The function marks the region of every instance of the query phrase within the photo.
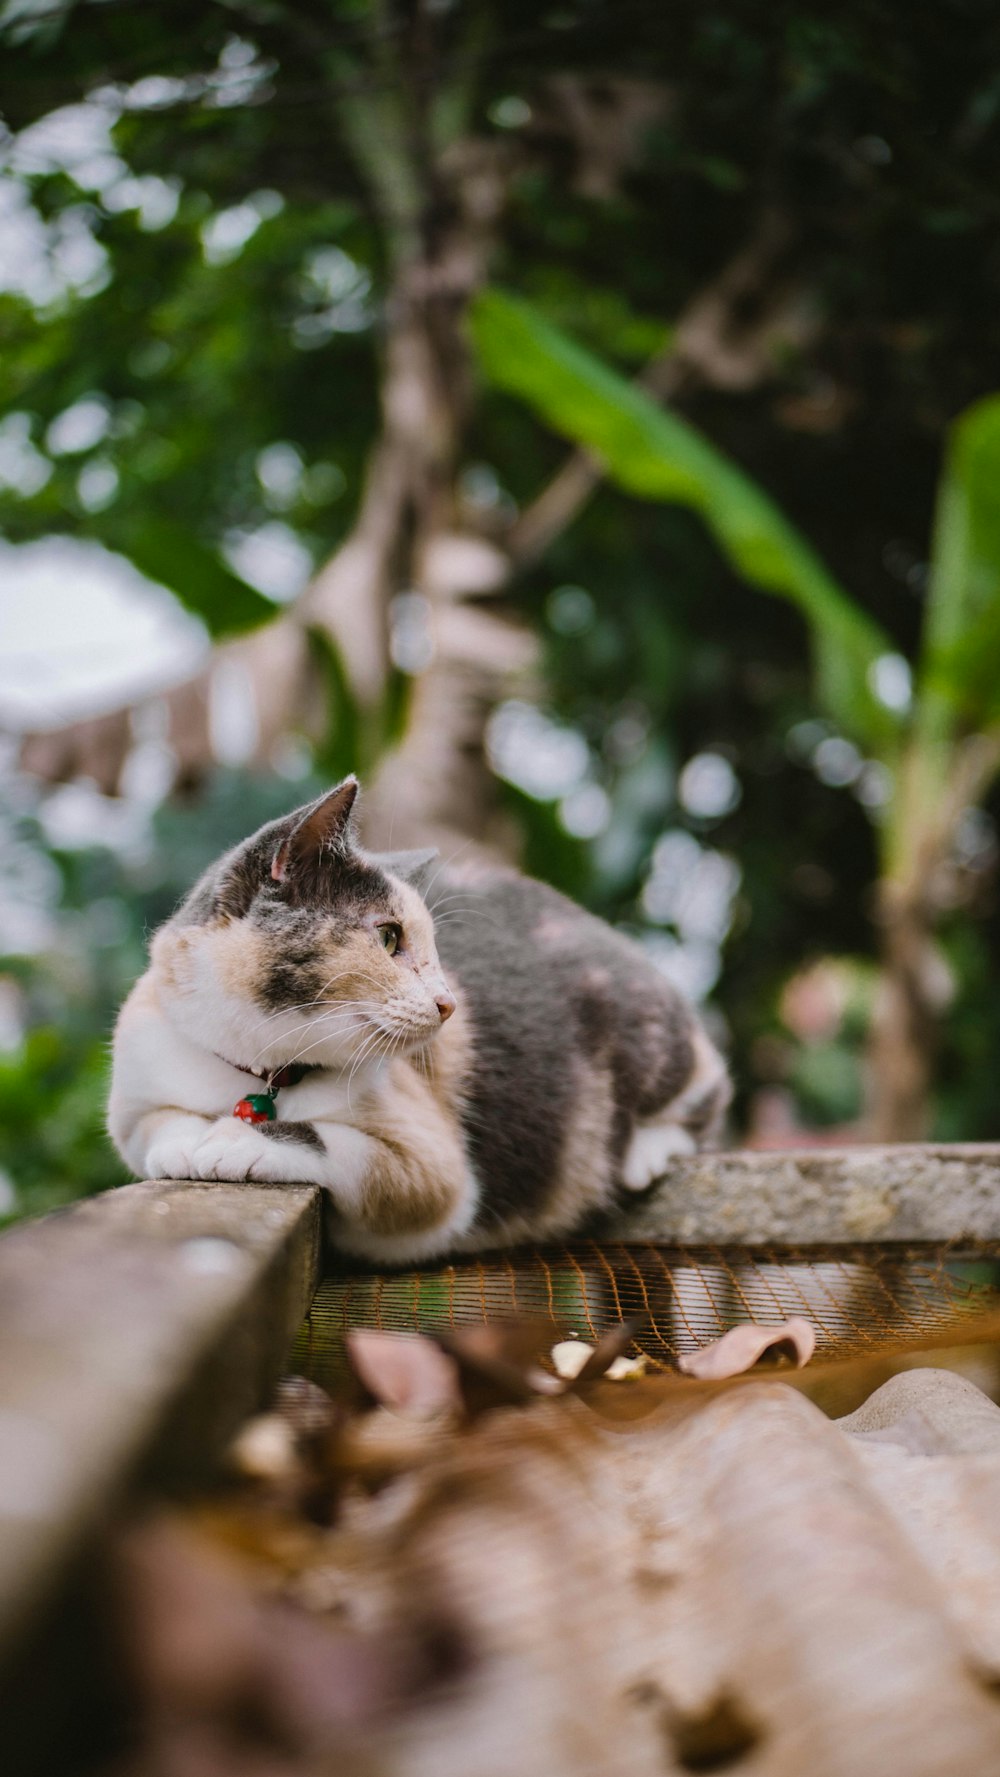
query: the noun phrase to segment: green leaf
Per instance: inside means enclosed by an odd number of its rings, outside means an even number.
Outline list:
[[[235,574],[215,552],[200,542],[187,528],[148,510],[137,520],[111,522],[94,527],[101,541],[127,555],[139,571],[173,591],[182,604],[202,619],[213,637],[238,634],[273,620],[277,614],[275,604]]]
[[[924,728],[929,737],[944,738],[956,724],[982,728],[1000,719],[1000,395],[993,394],[975,403],[956,421],[950,433],[936,510],[927,610],[919,684]]]
[[[563,334],[522,300],[493,288],[479,294],[472,312],[473,339],[483,372],[495,386],[522,398],[551,428],[599,456],[610,479],[640,498],[681,503],[699,514],[736,570],[761,590],[790,600],[804,613],[812,631],[819,695],[841,728],[871,750],[889,751],[898,731],[898,720],[876,700],[868,680],[873,663],[893,647],[884,633],[836,582],[799,532],[753,481],[692,427]]]

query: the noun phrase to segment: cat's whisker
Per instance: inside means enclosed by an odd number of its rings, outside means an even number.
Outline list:
[[[443,922],[458,912],[475,916],[484,922],[502,926],[504,923],[498,916],[478,903],[461,903],[442,904],[435,910],[432,916],[436,925]]]
[[[355,972],[350,968],[335,971],[328,979],[317,991],[316,998],[320,997],[337,981]],[[302,1002],[305,1004],[312,1002]]]
[[[380,1040],[384,1033],[376,1029],[361,1046],[353,1064],[347,1082],[347,1095],[348,1109],[352,1110],[351,1097],[351,1087],[355,1076],[363,1061],[368,1059],[377,1051]]]
[[[323,1027],[316,1043],[336,1033],[337,1021],[346,1029],[357,1026],[359,1015],[365,1019],[373,1002],[357,1002],[348,1008],[332,1007],[329,1012],[302,1020],[286,1036],[292,1038],[303,1031],[315,1031],[319,1026]],[[275,1039],[269,1037],[251,1060],[250,1066],[254,1066]],[[291,1066],[294,1062],[289,1062],[282,1065]]]
[[[351,1000],[353,1001],[325,1002],[325,1010],[316,1010],[311,1015],[297,1021],[288,1035],[294,1034],[295,1030],[307,1029],[319,1021],[335,1016],[347,1016],[370,1010],[377,1002],[369,1000]],[[265,1039],[264,1047],[277,1040],[277,1036],[273,1033]]]
[[[490,923],[496,925],[505,924],[496,914],[486,909],[479,904],[469,903],[457,903],[442,908],[434,912],[435,925],[460,912],[478,918],[484,923]]]
[[[283,1065],[292,1066],[302,1061],[306,1055],[328,1039],[332,1032],[326,1030],[313,1042],[298,1050],[292,1059]]]
[[[482,898],[478,897],[466,890],[450,893],[435,900],[430,910],[433,916],[440,910],[457,903],[470,907],[474,907],[486,913],[489,911]]]
[[[263,1015],[257,1020],[258,1024],[264,1024],[282,1016],[290,1011],[298,1010],[319,1004],[325,1003],[322,997],[336,981],[352,975],[359,979],[357,969],[347,969],[339,972],[330,978],[318,991],[317,995],[309,1001],[292,1003],[287,1006],[278,1007],[273,1011]],[[364,978],[369,985],[379,985],[374,977],[369,976]]]
[[[448,889],[445,884],[445,892],[435,897],[425,896],[428,905],[439,906],[444,904],[449,900],[459,898],[463,896],[468,897],[475,893],[471,884],[465,884]]]
[[[502,922],[489,915],[484,914],[478,909],[474,911],[470,910],[455,909],[451,912],[435,919],[435,929],[438,930],[451,923],[469,926],[487,926],[496,931],[503,931],[507,929]]]
[[[474,918],[479,920],[483,923],[502,928],[503,922],[494,915],[476,906],[463,906],[459,905],[434,914],[435,926],[443,924],[457,915],[464,915],[467,919]]]
[[[312,1015],[299,1020],[292,1030],[304,1029],[321,1018],[326,1018],[335,1014],[348,1014],[359,1010],[365,1011],[378,1002],[359,1000],[312,1002]],[[278,1039],[272,1034],[265,1039],[264,1047]],[[290,1012],[302,1008],[289,1007],[284,1010]]]

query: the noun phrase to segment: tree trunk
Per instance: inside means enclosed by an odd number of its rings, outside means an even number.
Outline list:
[[[878,1142],[922,1141],[929,1136],[932,1114],[931,1087],[934,1075],[940,1018],[951,996],[951,978],[933,937],[932,912],[919,898],[900,898],[883,891],[880,914],[881,940],[880,971],[867,1055],[869,1099],[867,1121],[869,1138]]]

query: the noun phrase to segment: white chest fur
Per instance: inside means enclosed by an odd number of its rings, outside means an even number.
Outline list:
[[[136,1122],[151,1111],[173,1109],[212,1119],[229,1115],[238,1101],[253,1092],[265,1092],[265,1083],[196,1041],[167,1015],[148,977],[143,978],[123,1009],[115,1034],[113,1083],[109,1107],[109,1127],[115,1140],[124,1146]],[[283,1088],[277,1096],[279,1116],[286,1121],[325,1118],[347,1123],[378,1082],[383,1063],[375,1059],[353,1073],[323,1069],[307,1075],[299,1084]]]

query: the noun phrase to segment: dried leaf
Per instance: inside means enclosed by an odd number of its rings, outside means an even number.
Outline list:
[[[576,1387],[592,1382],[609,1373],[613,1364],[623,1357],[647,1319],[644,1313],[626,1319],[604,1332],[576,1377]]]
[[[303,1514],[315,1523],[329,1524],[336,1514],[340,1482],[338,1448],[348,1413],[342,1403],[335,1403],[325,1391],[301,1377],[290,1377],[280,1383],[271,1410],[246,1422],[229,1446],[229,1466],[254,1490],[258,1503]]]
[[[183,1737],[193,1730],[209,1732],[217,1742],[218,1764],[177,1764],[177,1771],[258,1772],[260,1756],[279,1746],[288,1752],[342,1753],[358,1733],[458,1669],[466,1658],[464,1646],[449,1620],[431,1610],[425,1598],[408,1622],[377,1633],[347,1629],[311,1614],[296,1601],[262,1588],[254,1573],[183,1522],[160,1515],[116,1539],[115,1634],[135,1727],[151,1737],[146,1754],[160,1749],[155,1739],[166,1723]],[[150,1756],[136,1770],[160,1770]]]
[[[434,1340],[416,1334],[353,1330],[347,1336],[349,1356],[356,1374],[379,1403],[393,1410],[427,1417],[441,1413],[461,1411],[463,1405],[456,1363]]]
[[[438,1414],[427,1418],[386,1410],[352,1416],[342,1434],[336,1451],[340,1478],[348,1477],[370,1491],[376,1491],[397,1477],[422,1468],[439,1456],[446,1446],[452,1431],[451,1421]]]
[[[337,1749],[345,1733],[375,1723],[432,1677],[431,1662],[416,1639],[413,1644],[400,1632],[360,1635],[316,1618],[286,1599],[260,1600],[259,1611],[261,1702],[281,1741],[292,1746]]]
[[[143,1698],[167,1703],[178,1715],[209,1715],[230,1710],[232,1699],[246,1693],[248,1672],[255,1672],[258,1649],[257,1615],[253,1600],[223,1554],[179,1521],[164,1514],[120,1534],[116,1542],[116,1600],[122,1611],[121,1644],[126,1681]]]
[[[623,1356],[616,1357],[607,1368],[606,1375],[607,1379],[614,1381],[626,1380],[630,1381],[645,1376],[648,1365],[648,1359],[645,1353],[639,1353],[636,1357],[630,1358]]]
[[[327,1391],[303,1376],[290,1375],[279,1382],[275,1395],[274,1409],[290,1426],[297,1438],[308,1438],[331,1431],[337,1420],[340,1410]]]
[[[680,1358],[678,1366],[681,1371],[702,1380],[717,1380],[737,1375],[751,1369],[767,1351],[778,1357],[787,1357],[798,1367],[804,1366],[814,1353],[816,1338],[812,1326],[802,1317],[795,1316],[776,1326],[763,1326],[752,1323],[740,1323],[710,1344]]]
[[[559,1396],[613,1372],[613,1379],[642,1374],[642,1359],[626,1360],[623,1355],[644,1322],[645,1316],[628,1319],[603,1334],[594,1347],[584,1341],[560,1341],[553,1345],[554,1322],[543,1318],[445,1328],[430,1336],[355,1331],[347,1335],[352,1363],[358,1377],[381,1404],[403,1411],[427,1414],[463,1407],[469,1416],[503,1405],[528,1404],[541,1396]],[[555,1364],[556,1377],[541,1365],[542,1358]]]
[[[529,1403],[541,1394],[559,1394],[564,1386],[539,1366],[538,1359],[549,1354],[555,1329],[552,1322],[542,1317],[493,1324],[464,1326],[439,1332],[435,1337],[458,1365],[463,1399],[468,1412],[474,1414],[500,1405]]]
[[[558,1377],[570,1382],[576,1379],[592,1354],[594,1349],[587,1341],[572,1339],[558,1342],[552,1347],[551,1358]]]
[[[724,1692],[715,1697],[700,1711],[681,1711],[667,1705],[664,1711],[664,1726],[672,1741],[678,1761],[685,1770],[708,1771],[727,1768],[746,1758],[759,1745],[763,1732],[757,1720],[738,1696]]]
[[[648,1358],[644,1351],[639,1352],[638,1358],[625,1358],[622,1353],[607,1359],[602,1345],[595,1347],[582,1338],[568,1338],[552,1346],[551,1358],[556,1372],[570,1388],[583,1379],[584,1383],[594,1381],[602,1374],[608,1383],[632,1383],[636,1377],[647,1374]],[[615,1326],[615,1339],[611,1345],[613,1352],[624,1336]],[[607,1361],[605,1370],[597,1370],[598,1361]]]
[[[234,1439],[228,1451],[228,1461],[237,1473],[249,1479],[277,1483],[288,1482],[296,1476],[298,1465],[294,1433],[285,1418],[276,1411],[256,1416],[247,1422]]]
[[[523,1371],[547,1353],[556,1332],[555,1324],[543,1315],[508,1320],[459,1326],[435,1335],[445,1349],[475,1361],[506,1363]]]

